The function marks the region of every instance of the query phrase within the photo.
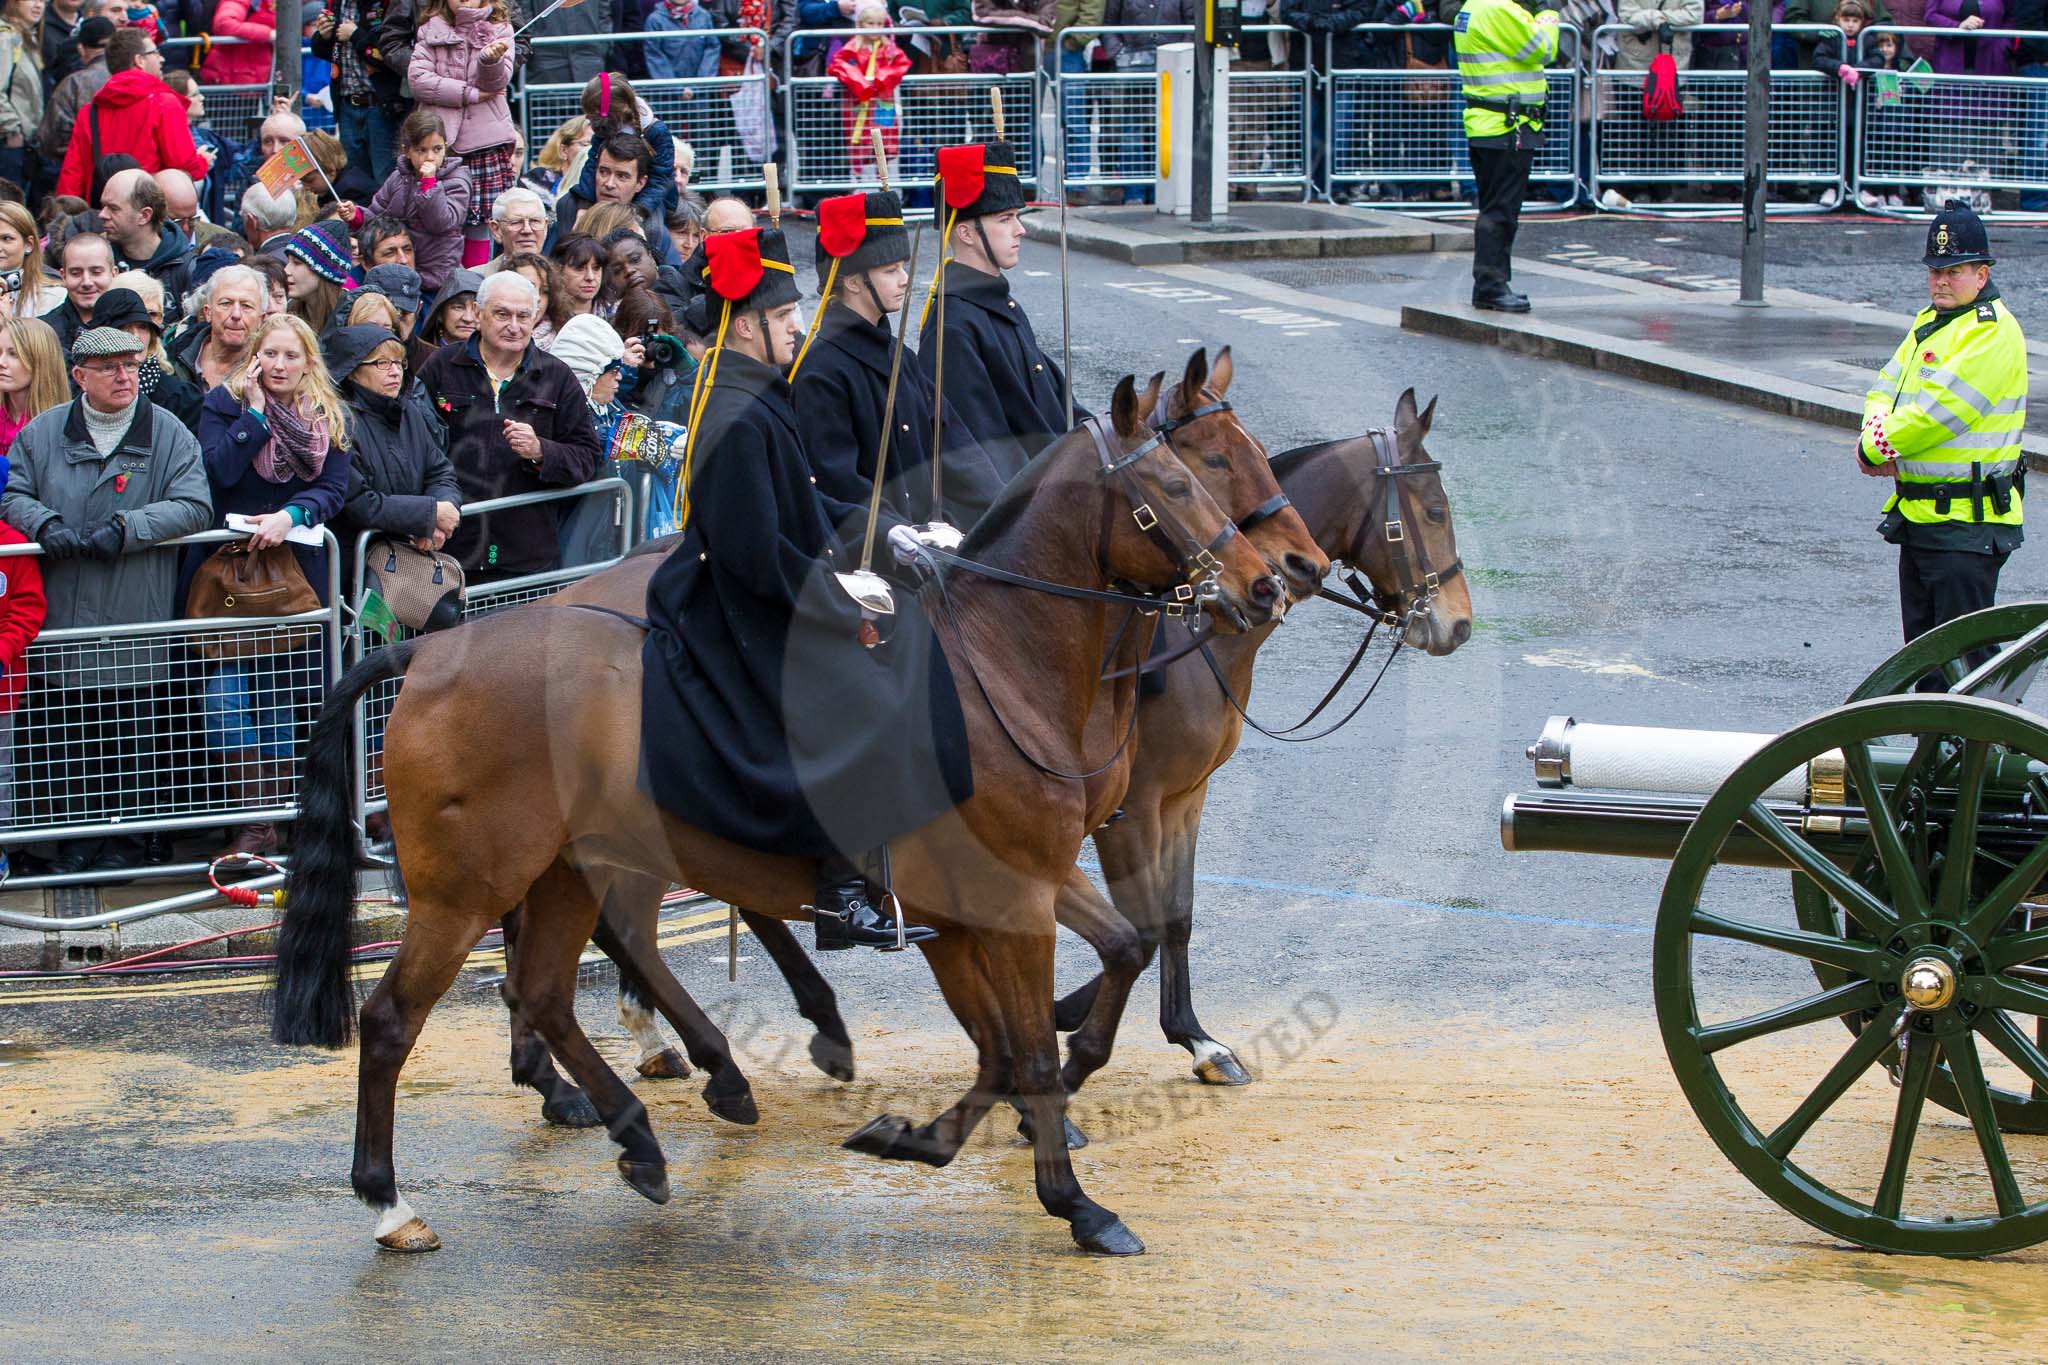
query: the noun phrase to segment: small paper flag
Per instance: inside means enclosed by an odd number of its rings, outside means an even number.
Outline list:
[[[274,197],[316,170],[315,161],[296,138],[261,165],[256,174],[258,180]]]

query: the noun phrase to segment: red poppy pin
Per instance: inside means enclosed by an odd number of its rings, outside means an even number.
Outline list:
[[[128,483],[128,476],[125,474],[117,474],[113,482],[114,489],[117,494],[124,493]]]
[[[1931,364],[1936,361],[1936,354],[1930,350],[1923,352],[1923,362]]]
[[[442,413],[452,413],[452,406],[450,401],[446,397],[436,399],[435,405]]]

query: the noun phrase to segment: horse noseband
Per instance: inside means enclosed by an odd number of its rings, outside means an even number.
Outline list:
[[[1116,455],[1100,417],[1092,417],[1083,423],[1096,445],[1107,496],[1111,482],[1120,485],[1132,505],[1133,522],[1163,550],[1182,573],[1182,581],[1169,588],[1170,600],[1162,600],[1161,608],[1170,616],[1181,617],[1191,608],[1218,598],[1222,590],[1217,578],[1223,568],[1218,552],[1240,531],[1237,524],[1228,522],[1205,544],[1176,519],[1163,515],[1149,503],[1131,468],[1162,445],[1170,448],[1171,428],[1155,432],[1135,449]],[[1211,404],[1198,411],[1201,416],[1229,406],[1225,404]],[[1106,545],[1109,521],[1105,516],[1103,536]],[[1192,413],[1178,425],[1196,419]]]
[[[1407,537],[1402,511],[1400,478],[1439,472],[1442,463],[1433,460],[1400,464],[1392,436],[1382,428],[1367,432],[1373,445],[1384,504],[1381,527],[1400,584],[1392,607],[1382,604],[1368,585],[1364,594],[1381,613],[1385,625],[1402,624],[1404,616],[1428,612],[1443,584],[1463,573],[1462,558],[1457,558],[1440,570],[1429,570],[1420,544]],[[1411,559],[1410,545],[1417,547]]]

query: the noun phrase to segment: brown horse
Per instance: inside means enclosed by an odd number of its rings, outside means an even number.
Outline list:
[[[669,973],[656,945],[660,901],[667,887],[657,878],[619,878],[606,900],[596,942],[620,966],[619,1018],[641,1049],[636,1069],[649,1078],[685,1078],[691,1069],[662,1036],[654,1016],[658,1010],[676,1027],[686,1052],[701,1066],[716,1066],[727,1045]],[[1205,350],[1193,354],[1179,383],[1162,389],[1152,424],[1174,427],[1176,446],[1220,499],[1229,496],[1220,474],[1244,459],[1265,459],[1265,448],[1231,416],[1225,401],[1235,373],[1227,346],[1209,367]],[[853,1049],[833,993],[792,932],[781,921],[743,911],[741,915],[788,982],[801,1013],[816,1029],[809,1055],[821,1071],[844,1082],[853,1079]],[[1133,983],[1149,960],[1146,945],[1080,876],[1060,892],[1058,921],[1093,944],[1105,963],[1117,963]],[[545,1045],[514,1010],[512,1014],[512,1072],[515,1081],[541,1094],[543,1118],[560,1126],[594,1126],[600,1120],[585,1095],[555,1071]],[[1328,570],[1329,555],[1301,556],[1291,517],[1246,519],[1247,537],[1286,582],[1297,601],[1314,594]],[[630,562],[638,572],[601,575],[568,586],[551,600],[630,612],[645,596],[647,583],[672,542],[643,545]],[[1101,1010],[1095,1030],[1075,1040],[1069,1063],[1073,1084],[1107,1060],[1120,1011],[1111,1004]],[[1133,778],[1146,767],[1145,746],[1139,742]],[[1092,984],[1088,1003],[1093,1006],[1103,978]]]
[[[803,918],[817,871],[812,861],[740,849],[654,807],[637,786],[642,632],[633,621],[571,605],[538,604],[377,652],[336,685],[307,745],[299,836],[281,939],[272,1031],[280,1043],[343,1046],[354,1022],[348,944],[355,881],[347,775],[352,705],[367,688],[395,676],[407,678],[384,734],[384,764],[394,842],[405,869],[411,907],[404,942],[363,1008],[354,1191],[378,1213],[377,1241],[395,1250],[431,1250],[439,1240],[400,1197],[391,1153],[396,1079],[426,1017],[483,934],[524,903],[506,994],[578,1081],[623,1150],[617,1165],[627,1184],[657,1203],[670,1197],[664,1158],[641,1103],[600,1058],[574,1020],[576,963],[617,873],[663,878],[779,919]],[[1063,1139],[1065,1105],[1051,1005],[1055,897],[1071,875],[1081,841],[1115,808],[1127,777],[1137,688],[1129,675],[1104,683],[1104,666],[1135,663],[1150,632],[1115,632],[1116,606],[1046,588],[1122,583],[1157,592],[1203,577],[1202,600],[1223,633],[1261,626],[1284,609],[1284,590],[1234,524],[1278,494],[1264,460],[1231,464],[1221,506],[1191,475],[1197,458],[1147,430],[1158,387],[1141,396],[1128,376],[1116,387],[1107,437],[1072,431],[1031,464],[964,547],[980,563],[1041,584],[1031,589],[973,572],[955,575],[932,621],[955,672],[977,775],[971,799],[893,846],[895,885],[909,919],[939,927],[940,937],[919,946],[980,1056],[975,1084],[948,1112],[921,1128],[885,1115],[847,1141],[874,1155],[946,1164],[993,1105],[1014,1095],[1034,1117],[1036,1192],[1086,1251],[1135,1255],[1143,1244],[1079,1186]],[[744,1079],[727,1056],[712,1077],[727,1112],[751,1117]],[[1294,554],[1318,563],[1322,554],[1290,511]]]
[[[1251,1079],[1231,1050],[1208,1035],[1194,1015],[1187,955],[1193,911],[1193,864],[1208,780],[1234,753],[1241,738],[1257,651],[1272,634],[1271,626],[1213,641],[1207,649],[1216,666],[1190,655],[1162,671],[1163,690],[1141,699],[1136,755],[1119,816],[1092,834],[1120,920],[1110,915],[1088,881],[1069,882],[1058,902],[1059,923],[1087,937],[1104,959],[1106,970],[1059,1002],[1060,1028],[1074,1032],[1063,1077],[1071,1092],[1107,1059],[1116,1020],[1097,1007],[1104,982],[1143,968],[1162,947],[1161,1026],[1167,1038],[1193,1054],[1195,1076],[1210,1084],[1245,1084]],[[1470,637],[1472,610],[1439,467],[1424,447],[1435,405],[1419,412],[1411,389],[1400,396],[1386,444],[1369,435],[1293,449],[1271,460],[1278,481],[1325,555],[1366,575],[1377,607],[1396,616],[1407,646],[1446,656]],[[662,885],[649,883],[606,903],[603,941],[622,965],[620,1017],[642,1046],[641,1074],[656,1077],[688,1073],[654,1026],[641,979],[666,972],[654,943]],[[802,1014],[817,1027],[810,1054],[821,1070],[843,1081],[853,1078],[851,1045],[833,993],[786,924],[747,915],[750,926],[790,984]],[[544,1081],[514,1066],[517,1078],[542,1092],[549,1121],[573,1124],[581,1100],[547,1067]],[[1404,565],[1387,534],[1396,521],[1411,548]],[[685,1046],[693,1055],[710,1043],[685,1031]]]

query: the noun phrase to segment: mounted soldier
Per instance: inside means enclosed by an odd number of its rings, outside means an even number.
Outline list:
[[[699,828],[750,849],[819,860],[815,921],[820,949],[896,945],[900,926],[878,910],[874,886],[853,858],[935,818],[972,794],[966,735],[952,676],[925,620],[907,596],[889,619],[887,640],[834,578],[856,566],[838,539],[844,528],[864,529],[867,509],[831,498],[817,484],[784,374],[796,352],[798,289],[781,232],[756,228],[706,238],[701,269],[707,290],[691,306],[693,329],[714,336],[690,423],[682,539],[650,581],[647,600],[640,783],[658,805]],[[904,927],[902,942],[932,937],[929,928]],[[887,891],[886,857],[878,855],[875,885]]]
[[[1011,293],[1004,272],[1018,263],[1025,234],[1020,214],[1026,202],[1011,144],[995,142],[941,148],[937,154],[939,193],[934,212],[944,231],[936,306],[929,305],[919,344],[920,362],[1007,481],[1051,441],[1068,430],[1065,376],[1040,348],[1030,321]],[[1092,415],[1077,403],[1072,410],[1076,422]]]
[[[870,496],[889,390],[894,344],[890,325],[908,292],[910,244],[900,198],[893,192],[865,192],[826,199],[817,206],[820,297],[812,331],[791,370],[790,382],[799,426],[822,493],[865,509]],[[964,531],[975,523],[1006,482],[949,402],[941,508],[935,507],[929,466],[933,427],[933,385],[911,356],[899,371],[881,513],[884,525],[943,522]]]

